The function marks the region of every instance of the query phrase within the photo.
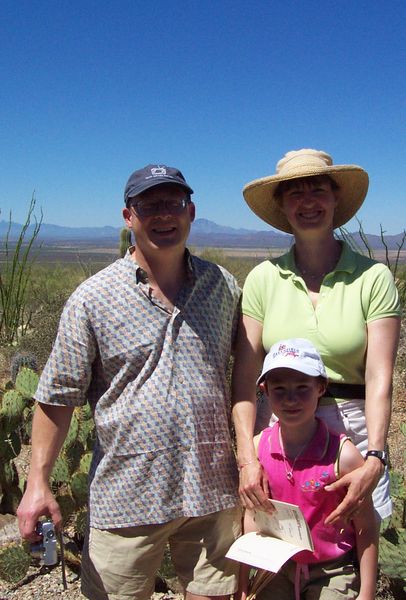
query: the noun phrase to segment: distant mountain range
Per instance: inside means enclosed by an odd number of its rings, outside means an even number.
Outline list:
[[[281,248],[287,248],[291,243],[292,236],[281,233],[271,228],[258,231],[241,228],[235,228],[219,225],[212,221],[200,218],[193,223],[189,239],[189,244],[200,247]],[[121,228],[109,226],[99,227],[68,227],[42,223],[37,241],[50,244],[71,243],[82,245],[117,245]],[[3,220],[0,224],[0,243],[10,227],[9,239],[13,241],[17,239],[21,230],[21,224],[8,222]],[[389,250],[397,250],[402,238],[402,233],[395,235],[384,235]],[[383,249],[384,245],[379,235],[365,234],[372,249]],[[363,246],[358,232],[351,234],[357,243]],[[33,225],[30,225],[27,232],[28,239],[33,229]]]

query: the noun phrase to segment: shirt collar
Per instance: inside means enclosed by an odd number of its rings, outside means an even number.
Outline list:
[[[278,268],[280,272],[286,275],[302,277],[295,263],[294,252],[294,244],[288,252],[277,258],[270,261]],[[334,270],[334,273],[343,272],[353,273],[356,268],[356,263],[354,260],[354,252],[346,242],[342,240],[342,251],[338,262]]]
[[[303,460],[315,462],[320,461],[325,455],[328,448],[330,436],[328,428],[325,422],[316,417],[318,424],[315,434],[305,450],[301,454],[297,460]],[[278,420],[272,428],[270,439],[270,451],[272,455],[282,457],[284,456],[280,443],[280,435],[279,437],[280,425]]]
[[[144,284],[148,284],[149,281],[147,272],[136,262],[135,257],[133,259],[133,255],[135,251],[135,245],[129,247],[123,260],[130,261],[135,266],[136,270],[136,280],[137,284],[141,283]],[[186,265],[187,282],[192,284],[195,280],[195,269],[192,255],[189,250],[185,247],[185,253],[184,257]]]

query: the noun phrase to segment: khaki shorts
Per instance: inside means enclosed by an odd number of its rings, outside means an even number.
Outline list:
[[[179,518],[163,524],[104,530],[91,528],[83,553],[82,562],[82,593],[91,600],[146,600],[153,594],[156,574],[161,564],[166,546],[169,542],[173,565],[185,590],[194,594],[207,596],[228,595],[237,590],[238,564],[224,556],[241,531],[241,512],[239,508],[233,508],[201,517]]]
[[[356,599],[359,594],[360,583],[359,572],[353,561],[353,552],[351,551],[338,559],[322,563],[308,565],[307,578],[302,571],[297,582],[299,597],[308,600],[327,600]],[[295,600],[295,585],[297,565],[293,560],[289,560],[262,591],[256,596],[257,600]]]

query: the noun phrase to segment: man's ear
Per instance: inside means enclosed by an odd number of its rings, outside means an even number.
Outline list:
[[[266,395],[267,394],[266,385],[266,384],[265,380],[259,383],[259,388],[262,393]]]
[[[122,212],[123,217],[127,226],[130,227],[131,227],[132,223],[131,218],[131,210],[126,207],[125,207]]]
[[[196,208],[194,203],[193,202],[189,202],[191,203],[187,206],[189,206],[189,210],[190,220],[192,223],[195,219],[196,213]]]

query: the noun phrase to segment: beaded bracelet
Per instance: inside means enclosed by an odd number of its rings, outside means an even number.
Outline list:
[[[244,463],[239,464],[238,466],[238,470],[240,470],[244,467],[257,461],[258,461],[258,458],[254,458],[256,459],[253,459]]]

